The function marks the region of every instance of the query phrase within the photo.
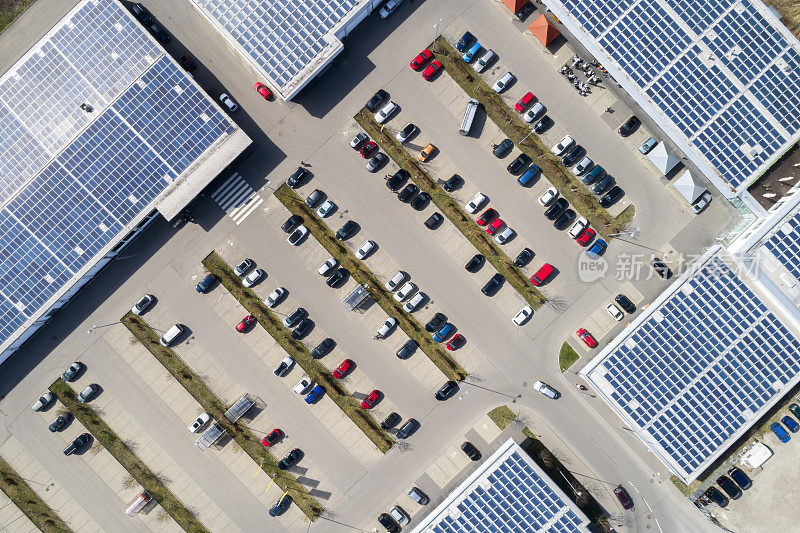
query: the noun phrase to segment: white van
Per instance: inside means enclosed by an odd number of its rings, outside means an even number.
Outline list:
[[[479,102],[475,99],[470,99],[467,106],[462,122],[459,133],[465,136],[469,134],[476,112]]]
[[[161,346],[169,347],[175,340],[184,330],[183,326],[179,324],[175,324],[161,337],[160,342]]]

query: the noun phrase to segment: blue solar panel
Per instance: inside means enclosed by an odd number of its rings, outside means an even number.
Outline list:
[[[800,346],[798,340],[724,262],[716,256],[710,260],[656,309],[591,372],[592,381],[608,381],[611,398],[631,420],[665,450],[674,463],[688,476],[722,448],[728,440],[776,395],[785,392],[784,386],[794,380],[800,371]]]
[[[800,214],[796,214],[776,229],[774,233],[765,241],[764,247],[773,254],[784,267],[798,280],[800,280]]]
[[[593,36],[597,38],[619,19],[632,3],[633,5],[633,0],[576,0],[572,2],[563,2],[572,13]]]

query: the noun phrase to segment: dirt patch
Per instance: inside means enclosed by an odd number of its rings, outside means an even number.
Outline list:
[[[795,144],[757,181],[748,188],[748,192],[758,201],[761,206],[768,210],[796,184],[800,181],[800,145]]]
[[[0,0],[0,33],[7,27],[32,4],[36,0]]]

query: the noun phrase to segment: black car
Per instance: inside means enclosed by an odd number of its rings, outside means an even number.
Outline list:
[[[327,279],[326,284],[330,287],[335,288],[341,284],[342,280],[345,279],[349,272],[344,268],[339,268]]]
[[[287,184],[290,188],[295,189],[299,187],[305,176],[309,171],[303,167],[298,167],[290,176],[287,180]]]
[[[469,44],[473,39],[473,35],[469,32],[465,32],[456,44],[456,50],[460,52],[464,52]]]
[[[51,432],[55,432],[59,431],[64,427],[71,421],[73,417],[72,413],[68,412],[59,416],[50,424],[49,429]]]
[[[390,515],[386,513],[381,513],[378,517],[378,522],[390,533],[397,533],[401,531],[400,527]]]
[[[355,230],[357,225],[354,221],[348,220],[336,233],[337,240],[345,240],[350,237]]]
[[[487,296],[492,296],[498,291],[505,279],[501,274],[497,273],[482,287],[481,292]]]
[[[606,174],[606,176],[601,180],[594,185],[593,190],[594,194],[600,195],[607,191],[615,183],[615,179],[611,174]]]
[[[552,119],[548,116],[544,116],[534,125],[533,130],[535,133],[540,134],[544,132],[554,123]]]
[[[323,191],[319,190],[320,189],[316,189],[306,198],[305,203],[308,207],[313,208],[317,205],[324,195]]]
[[[281,228],[285,233],[289,233],[294,230],[296,226],[303,222],[303,218],[298,215],[292,215],[284,222]]]
[[[432,333],[438,331],[447,321],[447,317],[443,313],[437,312],[432,318],[426,325],[425,328],[427,332]]]
[[[321,358],[331,351],[335,345],[335,342],[330,338],[326,338],[317,345],[311,353],[312,358],[317,359]]]
[[[530,157],[523,153],[521,154],[513,161],[507,166],[507,171],[513,175],[518,173],[532,161]]]
[[[654,258],[651,263],[653,268],[661,277],[665,279],[669,279],[672,277],[672,273],[668,266],[659,259],[658,258]]]
[[[575,211],[571,209],[567,209],[554,223],[554,227],[558,230],[563,230],[571,224],[575,220],[576,216]]]
[[[196,291],[203,294],[208,292],[213,285],[217,280],[216,276],[212,274],[207,274],[196,286]]]
[[[385,90],[381,89],[375,93],[365,105],[366,109],[372,112],[374,112],[378,107],[389,95]]]
[[[410,338],[407,342],[396,351],[396,356],[401,359],[405,359],[409,357],[417,347],[417,342]]]
[[[157,40],[163,44],[167,43],[171,40],[171,36],[163,29],[159,25],[152,23],[147,27],[153,35]]]
[[[399,439],[405,439],[415,432],[419,425],[419,423],[416,419],[410,418],[401,426],[394,435]]]
[[[601,207],[607,208],[614,204],[623,194],[623,190],[618,186],[614,186],[612,189],[601,198],[599,203]]]
[[[421,210],[425,208],[430,199],[431,198],[429,194],[425,192],[420,192],[414,199],[411,203],[411,207],[417,210]]]
[[[402,202],[411,202],[412,198],[416,196],[419,191],[419,189],[416,185],[412,184],[408,184],[398,195],[398,199]]]
[[[533,251],[526,247],[517,256],[514,261],[514,265],[518,267],[522,267],[526,265],[534,255]]]
[[[585,152],[584,148],[580,145],[576,144],[562,159],[562,164],[568,167],[572,165],[577,162],[579,158],[583,156]]]
[[[469,441],[465,441],[460,447],[463,452],[473,461],[477,461],[481,459],[481,454],[479,450]]]
[[[742,496],[742,492],[740,488],[728,477],[723,475],[717,479],[717,483],[725,492],[730,498],[734,500],[738,499]]]
[[[400,169],[386,181],[386,186],[391,190],[396,190],[409,178],[410,174],[404,169]]]
[[[270,516],[275,517],[282,515],[289,507],[292,501],[291,496],[285,493],[268,511]]]
[[[752,486],[752,482],[748,476],[742,470],[735,466],[732,466],[728,471],[728,475],[738,484],[741,489],[746,490]]]
[[[477,254],[471,258],[469,262],[465,266],[465,268],[468,272],[473,273],[477,272],[484,263],[486,258],[481,254]]]
[[[196,64],[187,53],[180,58],[180,62],[183,67],[187,72],[193,72],[196,68]]]
[[[151,15],[146,8],[145,8],[139,3],[135,3],[130,6],[131,10],[134,15],[143,25],[147,25],[151,23],[153,19]]]
[[[514,145],[510,139],[506,138],[500,144],[493,146],[493,153],[497,158],[501,158],[505,156],[512,149]]]
[[[290,336],[294,339],[299,340],[306,336],[312,327],[313,323],[309,318],[304,318],[292,332]]]
[[[642,122],[635,116],[631,116],[626,122],[622,124],[618,130],[618,132],[621,136],[626,137],[633,133],[640,124]]]
[[[299,448],[295,448],[290,451],[285,457],[278,462],[278,468],[282,470],[286,470],[292,466],[297,463],[302,456],[302,452]]]
[[[464,180],[457,174],[453,174],[443,185],[443,189],[448,192],[453,192]]]
[[[434,230],[443,222],[444,218],[439,212],[435,212],[425,221],[424,225],[429,229]]]
[[[366,168],[369,172],[377,172],[377,171],[387,159],[387,155],[379,151],[375,156],[371,158],[369,162],[367,163]]]
[[[456,381],[450,380],[445,383],[435,394],[435,398],[440,401],[444,401],[453,395],[459,389],[458,385]]]
[[[547,209],[544,214],[547,219],[552,221],[556,219],[569,205],[567,200],[563,198],[560,198]]]
[[[715,503],[721,507],[726,507],[730,501],[715,487],[711,486],[706,490],[704,494]]]
[[[90,441],[91,437],[90,433],[84,433],[79,436],[71,443],[64,449],[63,453],[67,456],[71,455],[80,449],[84,446]]]
[[[300,321],[308,315],[307,311],[303,307],[298,307],[297,309],[283,319],[283,325],[288,328],[291,328],[298,324]]]
[[[625,311],[630,314],[632,314],[636,311],[636,307],[631,301],[628,297],[623,294],[618,294],[615,298],[615,302]]]
[[[387,430],[397,425],[401,419],[400,415],[395,412],[391,412],[381,423],[380,426],[383,430]]]

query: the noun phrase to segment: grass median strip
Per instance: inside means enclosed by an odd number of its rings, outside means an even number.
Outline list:
[[[159,335],[141,318],[130,312],[121,319],[123,323],[142,345],[143,344],[164,367],[225,430],[241,449],[253,459],[282,490],[287,491],[294,501],[307,517],[313,520],[325,510],[322,506],[296,479],[290,472],[278,469],[276,459],[242,423],[238,422],[231,424],[223,414],[229,407],[212,392],[205,383],[171,348],[163,347],[159,342]]]
[[[333,232],[305,203],[297,194],[284,184],[276,192],[276,196],[288,210],[303,217],[304,223],[322,246],[347,269],[356,281],[368,288],[370,295],[387,314],[396,318],[399,326],[420,348],[428,357],[449,379],[462,380],[467,376],[467,372],[444,350],[427,335],[421,325],[394,300],[389,293],[384,290],[384,286],[362,262],[356,259],[342,243],[336,239]]]
[[[89,405],[77,401],[76,394],[69,385],[58,379],[49,388],[58,398],[65,407],[80,421],[99,443],[105,447],[132,477],[158,501],[161,506],[186,532],[204,532],[208,531],[200,522],[164,484],[118,436]]]
[[[562,373],[571,367],[580,357],[576,351],[572,347],[569,343],[565,341],[562,345],[560,349],[559,356],[559,367]]]
[[[399,166],[409,172],[414,183],[423,191],[429,194],[434,203],[455,226],[494,267],[514,288],[530,306],[537,310],[546,300],[543,294],[530,284],[528,279],[500,249],[491,236],[473,222],[450,195],[446,193],[418,162],[409,154],[391,134],[376,123],[372,114],[363,108],[354,118],[364,129]]]
[[[72,531],[61,519],[38,495],[10,465],[0,458],[0,488],[30,521],[45,533],[63,533]]]
[[[536,135],[529,135],[532,129],[505,102],[499,94],[495,93],[473,68],[462,60],[461,56],[444,37],[439,37],[436,42],[436,57],[442,64],[447,72],[469,97],[477,99],[483,106],[487,115],[520,150],[530,156],[547,178],[571,204],[573,208],[588,220],[598,233],[604,236],[624,230],[634,218],[636,208],[631,204],[614,219],[583,184],[560,164],[559,159],[541,141]]]
[[[212,252],[203,260],[203,264],[209,272],[219,277],[223,286],[227,289],[275,340],[315,382],[325,388],[326,393],[375,445],[381,452],[386,453],[394,443],[388,433],[381,429],[379,424],[360,404],[321,362],[311,357],[310,353],[301,342],[292,338],[290,330],[284,326],[279,318],[269,310],[260,298],[251,290],[244,287],[239,277],[234,274],[232,269],[216,252]]]

